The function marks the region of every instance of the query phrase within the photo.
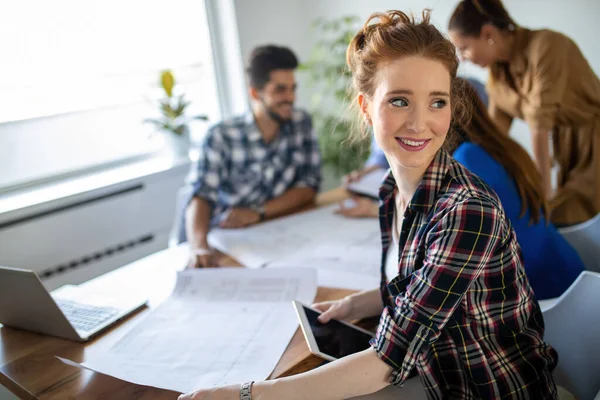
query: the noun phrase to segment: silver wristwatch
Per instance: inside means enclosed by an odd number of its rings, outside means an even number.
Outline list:
[[[252,392],[252,386],[254,383],[254,381],[250,381],[245,383],[241,385],[240,394],[240,400],[252,400],[252,395],[251,390]]]
[[[259,214],[259,222],[261,222],[265,220],[265,209],[264,205],[256,205],[258,206],[253,206],[252,209]]]

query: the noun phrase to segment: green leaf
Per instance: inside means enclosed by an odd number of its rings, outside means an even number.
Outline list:
[[[160,106],[161,112],[162,110],[163,115],[169,119],[173,119],[177,116],[174,111],[168,99],[161,101]]]
[[[172,131],[174,133],[177,135],[182,136],[187,132],[188,128],[186,124],[182,124],[173,128]]]

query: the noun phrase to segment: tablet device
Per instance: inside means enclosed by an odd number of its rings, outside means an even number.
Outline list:
[[[301,328],[306,340],[311,353],[327,360],[332,361],[370,348],[369,340],[373,337],[373,333],[351,324],[336,320],[331,320],[325,324],[321,323],[317,319],[321,312],[313,309],[297,301],[294,301],[294,307],[300,322]]]

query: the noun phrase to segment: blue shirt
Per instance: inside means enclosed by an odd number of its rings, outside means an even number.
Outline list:
[[[376,166],[381,167],[379,168],[388,170],[389,165],[385,156],[385,153],[380,149],[375,140],[374,135],[372,135],[371,146],[371,150],[370,155],[365,164],[365,167]]]
[[[290,121],[284,124],[273,140],[266,144],[251,112],[247,114],[218,124],[209,129],[200,149],[198,160],[192,165],[188,181],[191,186],[191,195],[207,200],[213,208],[212,225],[218,223],[221,215],[229,208],[259,206],[274,198],[279,197],[291,188],[308,187],[318,191],[321,182],[320,155],[317,139],[313,130],[311,118],[305,111],[295,110]]]
[[[494,159],[479,145],[464,141],[455,151],[453,157],[468,169],[479,177],[497,193],[515,232],[523,255],[525,270],[537,299],[541,300],[560,296],[572,283],[584,269],[584,265],[576,251],[571,247],[552,224],[546,225],[546,220],[542,217],[537,224],[530,224],[530,213],[528,209],[523,217],[519,218],[522,204],[514,180],[510,178],[503,166]]]

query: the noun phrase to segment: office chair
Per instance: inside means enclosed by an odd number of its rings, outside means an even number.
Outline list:
[[[581,400],[592,400],[600,393],[600,312],[600,273],[584,271],[558,300],[554,306],[544,311],[545,329],[545,340],[556,349],[559,355],[559,362],[554,374],[557,385],[564,387]]]
[[[176,206],[173,224],[169,236],[169,247],[174,247],[186,241],[185,222],[185,211],[191,196],[192,189],[188,184],[178,190],[176,197]]]
[[[587,270],[596,272],[600,272],[600,213],[592,219],[577,225],[561,228],[558,230],[563,236],[575,249],[579,254]]]

